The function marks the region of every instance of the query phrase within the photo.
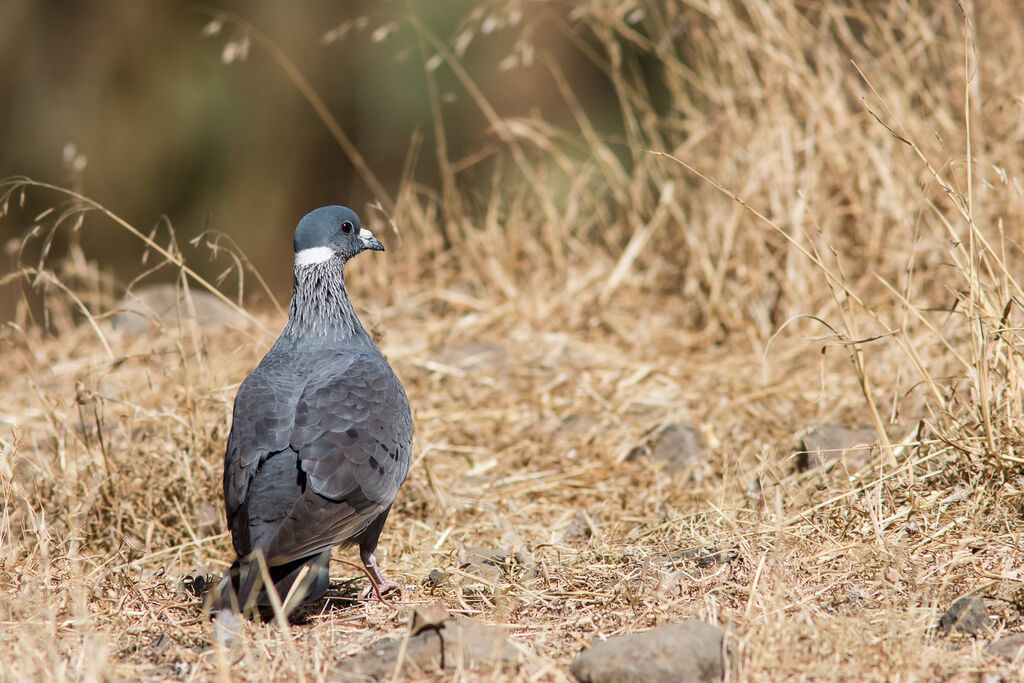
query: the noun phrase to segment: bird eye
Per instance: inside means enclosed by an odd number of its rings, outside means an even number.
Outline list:
[[[349,221],[344,221],[341,225],[341,231],[346,234],[350,234],[353,230],[353,224]]]

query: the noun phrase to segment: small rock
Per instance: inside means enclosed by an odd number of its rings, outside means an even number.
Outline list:
[[[148,645],[148,654],[151,656],[156,657],[165,653],[173,643],[172,639],[165,633],[161,633],[154,638]]]
[[[567,541],[583,541],[591,538],[597,535],[598,530],[602,522],[602,518],[598,513],[590,514],[584,511],[580,511],[573,516],[566,527],[564,527],[561,533],[562,540]]]
[[[430,356],[430,361],[442,367],[453,368],[459,371],[484,370],[497,368],[504,364],[508,351],[503,345],[481,342],[471,342],[462,345],[445,347]]]
[[[721,680],[725,674],[722,649],[724,634],[720,629],[695,618],[682,623],[665,625],[642,633],[616,636],[602,642],[595,642],[572,662],[570,672],[582,683],[643,683],[651,681],[705,682]]]
[[[471,547],[462,551],[460,558],[462,566],[483,564],[500,567],[506,567],[513,556],[511,551],[503,549],[497,549],[482,547]]]
[[[739,557],[739,551],[737,547],[721,548],[711,546],[688,548],[670,555],[651,558],[650,562],[651,566],[659,566],[681,564],[685,562],[695,562],[699,568],[705,568],[730,563]]]
[[[445,621],[449,619],[450,615],[442,602],[438,601],[427,605],[421,605],[414,607],[410,626],[410,630],[413,635],[417,635],[428,629],[438,629],[443,627]]]
[[[739,555],[739,551],[736,547],[721,549],[713,547],[701,548],[703,547],[684,549],[681,553],[682,557],[688,560],[696,562],[699,567],[705,568],[721,564],[726,564],[735,560]]]
[[[238,615],[229,609],[225,609],[218,612],[214,617],[213,624],[212,641],[226,647],[231,647],[239,642],[239,637],[243,629],[243,625]]]
[[[651,444],[642,444],[633,448],[626,457],[627,461],[635,460],[642,456],[648,455],[653,461],[667,463],[666,471],[670,473],[676,473],[691,465],[699,462],[703,457],[705,451],[702,439],[698,430],[690,426],[669,423],[658,432]]]
[[[451,576],[449,573],[435,568],[430,571],[427,578],[424,583],[425,586],[430,589],[431,593],[435,590],[448,582]]]
[[[1024,633],[1016,633],[992,641],[986,648],[987,651],[993,654],[1015,662],[1021,659],[1024,654]]]
[[[738,558],[739,554],[737,549],[728,549],[724,550],[711,552],[695,557],[698,567],[705,568],[723,564],[728,564]]]
[[[493,586],[504,576],[514,555],[508,550],[479,547],[472,547],[463,551],[460,556],[460,569],[470,576],[463,578],[463,585],[478,583],[482,583]]]
[[[446,671],[472,671],[476,673],[507,674],[514,673],[520,665],[520,653],[502,629],[461,616],[448,616],[441,624],[425,628],[418,633],[411,633],[405,638],[395,637],[380,640],[338,665],[336,672],[344,680],[379,679],[393,675],[401,655],[400,677],[414,677]]]
[[[558,431],[562,433],[577,436],[585,436],[593,433],[601,424],[600,420],[596,417],[574,413],[565,416],[558,427]]]
[[[804,435],[795,451],[797,470],[802,471],[853,455],[867,456],[878,439],[877,430],[861,427],[825,426],[810,430]]]
[[[524,546],[517,549],[513,555],[516,564],[522,567],[526,575],[532,576],[536,570],[536,561],[533,553]]]
[[[221,522],[222,511],[204,501],[197,506],[196,513],[196,532],[201,531],[213,535]]]
[[[193,321],[203,328],[242,321],[244,317],[242,312],[207,292],[192,288],[187,295],[179,288],[170,284],[157,284],[137,287],[125,295],[116,305],[110,324],[115,331],[131,335],[141,335],[147,333],[153,325],[171,327]]]
[[[975,635],[979,635],[987,631],[989,627],[989,615],[981,597],[977,596],[960,597],[953,602],[948,610],[941,616],[939,624],[940,629],[944,635],[954,632]]]

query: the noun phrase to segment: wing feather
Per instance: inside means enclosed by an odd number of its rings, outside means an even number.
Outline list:
[[[288,449],[298,454],[298,467],[305,475],[303,490],[282,520],[273,534],[260,534],[268,560],[275,565],[303,557],[358,536],[393,501],[408,472],[411,456],[412,422],[406,394],[396,376],[375,347],[307,355],[298,362],[293,358],[266,359],[243,383],[236,398],[225,464],[225,500],[233,535],[251,521],[247,509],[257,509],[263,501],[248,500],[249,486],[269,456]],[[236,539],[236,548],[256,548]]]

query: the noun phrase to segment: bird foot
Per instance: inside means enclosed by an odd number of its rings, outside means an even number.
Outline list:
[[[400,598],[404,596],[404,592],[398,583],[384,576],[377,565],[375,553],[371,550],[361,549],[360,556],[366,571],[370,579],[372,588],[371,592],[379,602],[385,602],[382,596],[387,593],[398,590]]]
[[[380,602],[385,602],[382,596],[386,594],[393,593],[397,591],[400,599],[404,596],[404,591],[400,584],[378,573],[377,580],[372,585],[370,593]]]

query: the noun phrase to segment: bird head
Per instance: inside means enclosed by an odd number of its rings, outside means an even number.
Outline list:
[[[308,213],[299,222],[294,235],[295,265],[300,266],[321,263],[335,257],[339,257],[346,261],[366,249],[384,251],[382,243],[368,230],[362,227],[360,220],[356,213],[347,207],[339,206],[325,206]]]

